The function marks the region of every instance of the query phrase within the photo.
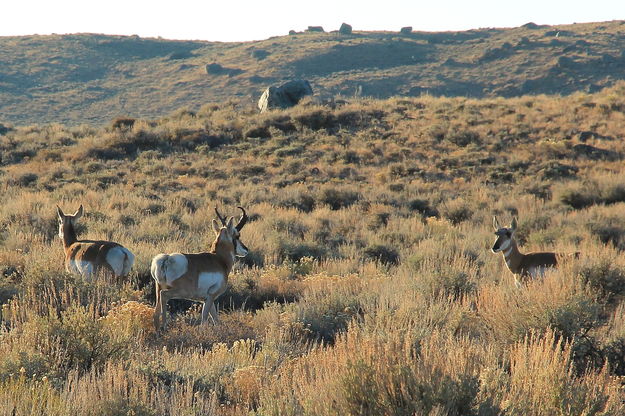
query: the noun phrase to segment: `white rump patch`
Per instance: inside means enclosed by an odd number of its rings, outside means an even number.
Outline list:
[[[223,273],[211,272],[201,272],[198,277],[198,290],[201,295],[208,294],[212,295],[216,293],[222,286],[225,280]]]
[[[174,253],[170,255],[166,254],[160,254],[154,257],[151,264],[151,275],[160,283],[169,286],[177,279],[186,273],[188,269],[188,261],[185,255],[178,253]]]
[[[109,250],[106,256],[106,261],[111,267],[113,271],[116,276],[124,276],[128,274],[134,262],[134,256],[129,250],[125,248],[120,246],[116,246]]]
[[[89,280],[93,277],[94,271],[95,269],[92,263],[88,261],[77,260],[71,259],[67,265],[67,271],[74,274],[77,274]]]

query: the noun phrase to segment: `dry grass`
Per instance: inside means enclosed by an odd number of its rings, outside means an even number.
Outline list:
[[[2,306],[0,341],[0,413],[19,415],[304,414],[491,415],[619,415],[624,413],[621,378],[625,373],[625,314],[623,304],[625,231],[622,194],[624,145],[621,137],[623,84],[595,95],[481,100],[424,97],[416,99],[358,100],[333,110],[310,102],[295,109],[259,115],[224,104],[116,128],[33,126],[9,131],[0,144],[11,157],[2,159],[0,182],[4,197],[0,209],[0,302]],[[214,205],[233,215],[240,204],[251,214],[242,236],[251,253],[232,271],[227,292],[219,299],[220,324],[201,327],[198,306],[185,301],[171,301],[172,326],[158,339],[152,331],[151,312],[154,296],[149,270],[150,258],[160,252],[205,250],[213,239],[210,223]],[[127,281],[84,281],[64,273],[54,205],[71,210],[83,203],[86,209],[79,236],[118,241],[136,253],[135,267]],[[506,223],[516,214],[520,220],[518,237],[522,250],[581,251],[582,257],[517,290],[500,255],[491,254],[493,214]],[[580,156],[575,149],[582,143],[620,155],[615,159]],[[257,126],[267,127],[267,138],[245,134]]]

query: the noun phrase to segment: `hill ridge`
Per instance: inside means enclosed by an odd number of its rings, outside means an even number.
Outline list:
[[[160,117],[182,107],[197,109],[203,104],[233,99],[252,105],[266,86],[296,77],[306,77],[320,96],[359,95],[381,98],[396,96],[443,95],[479,98],[499,96],[510,97],[531,94],[570,94],[578,91],[594,92],[625,78],[625,21],[606,22],[551,26],[527,24],[517,28],[489,28],[455,32],[354,32],[349,35],[337,33],[300,33],[247,42],[214,42],[93,34],[37,35],[0,38],[0,122],[21,125],[36,123],[102,124],[119,115],[148,118]]]

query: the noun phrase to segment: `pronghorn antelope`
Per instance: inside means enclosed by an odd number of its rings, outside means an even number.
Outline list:
[[[129,250],[117,243],[108,241],[78,240],[75,229],[77,220],[83,215],[84,209],[82,204],[73,215],[65,215],[57,205],[57,213],[59,221],[59,236],[62,240],[65,254],[65,267],[68,272],[80,275],[89,280],[101,272],[108,272],[117,277],[122,277],[129,273],[134,262],[134,256]]]
[[[558,259],[566,255],[550,252],[537,252],[522,254],[519,250],[516,242],[514,238],[514,234],[517,228],[517,220],[515,216],[512,221],[510,227],[500,227],[496,217],[493,217],[493,224],[497,238],[492,248],[493,253],[502,252],[508,269],[512,272],[515,278],[515,284],[518,286],[528,278],[534,278],[543,275],[546,269],[558,266]],[[573,255],[577,257],[579,253]]]
[[[156,304],[154,314],[154,324],[157,332],[166,327],[167,302],[171,299],[185,299],[203,302],[202,315],[202,323],[207,324],[209,312],[214,323],[218,320],[217,312],[214,301],[226,290],[228,276],[233,266],[236,257],[243,257],[247,255],[248,249],[240,240],[240,232],[248,220],[248,216],[242,207],[238,207],[243,213],[235,226],[233,216],[227,220],[215,209],[217,216],[221,222],[221,227],[214,218],[211,223],[216,237],[209,252],[190,254],[175,253],[169,254],[159,254],[152,259],[151,266],[151,274],[155,281],[156,293]]]

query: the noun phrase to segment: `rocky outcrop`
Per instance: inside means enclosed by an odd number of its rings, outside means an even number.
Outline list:
[[[307,80],[292,80],[278,87],[272,86],[266,89],[263,93],[258,102],[258,106],[261,112],[264,112],[271,109],[282,108],[282,109],[291,107],[295,105],[305,96],[314,94],[310,84]]]
[[[346,23],[342,23],[342,24],[339,29],[339,33],[344,34],[352,34],[352,26]]]
[[[411,26],[401,27],[400,32],[402,34],[411,34],[413,28]]]

